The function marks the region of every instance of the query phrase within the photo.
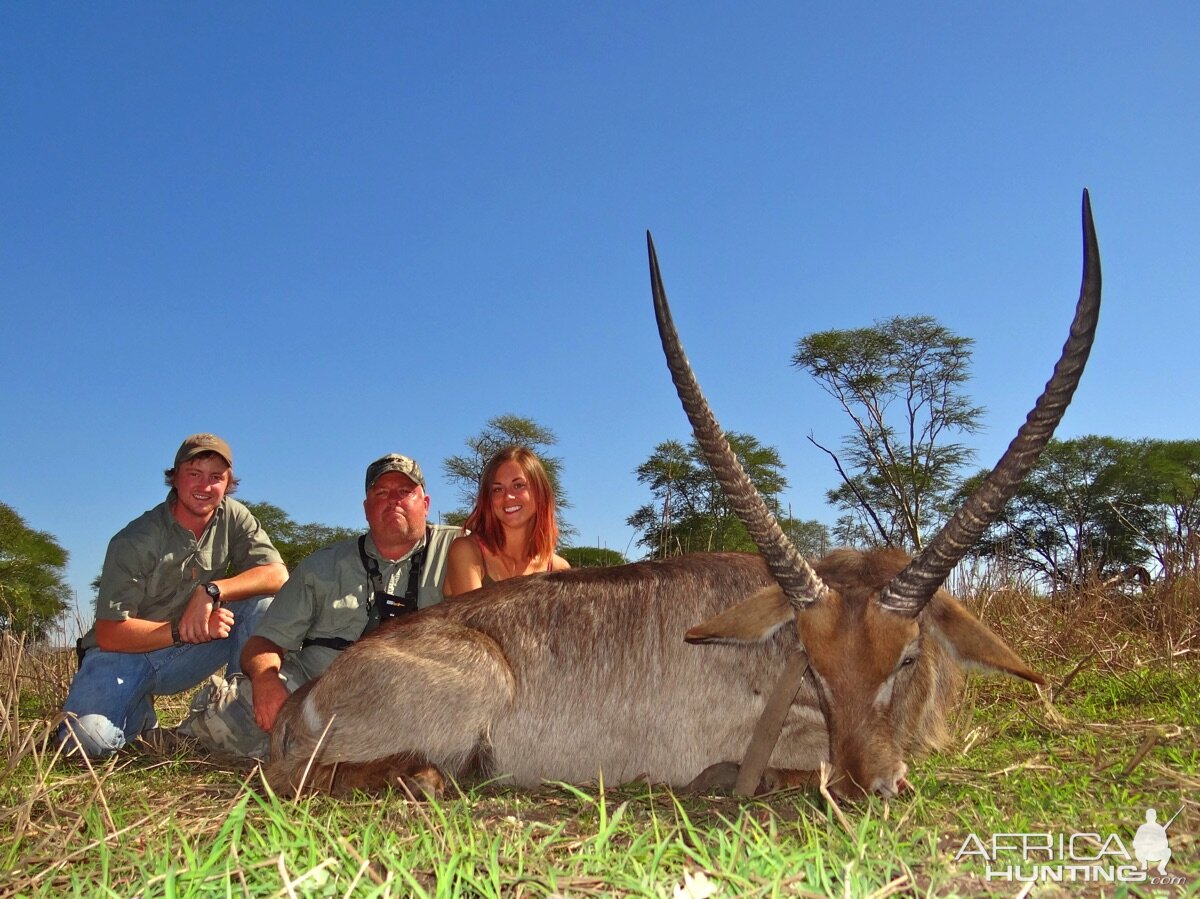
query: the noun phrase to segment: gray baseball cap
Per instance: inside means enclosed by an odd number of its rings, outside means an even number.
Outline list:
[[[365,482],[365,489],[369,490],[376,481],[383,475],[390,472],[398,472],[408,477],[423,489],[425,488],[425,481],[421,468],[415,460],[399,454],[388,454],[373,462],[367,467]]]

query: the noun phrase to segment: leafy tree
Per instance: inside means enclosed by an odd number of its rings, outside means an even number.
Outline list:
[[[68,554],[51,534],[30,528],[22,517],[10,506],[0,502],[0,629],[22,634],[35,641],[44,640],[70,605],[71,591],[65,580]]]
[[[650,458],[636,469],[637,479],[651,489],[655,499],[636,510],[626,522],[641,533],[638,544],[645,547],[649,558],[661,558],[693,551],[756,551],[756,547],[729,504],[719,483],[705,462],[702,451],[694,439],[687,445],[671,440],[658,444]],[[749,477],[790,538],[796,543],[802,553],[819,554],[828,547],[825,527],[816,521],[800,522],[783,518],[778,495],[787,487],[783,464],[776,448],[764,446],[752,435],[730,431],[726,436]]]
[[[785,534],[804,556],[811,558],[820,558],[827,554],[831,548],[830,532],[826,525],[816,520],[804,520],[787,517],[780,519],[780,524]]]
[[[623,555],[617,551],[605,548],[583,546],[581,547],[572,547],[560,548],[558,552],[574,568],[599,567],[607,567],[624,565],[627,561]]]
[[[1070,440],[1051,440],[1031,472],[972,554],[1001,559],[1041,578],[1054,587],[1079,585],[1104,580],[1130,567],[1143,565],[1151,555],[1147,535],[1160,531],[1161,513],[1155,506],[1162,492],[1155,476],[1146,466],[1147,443],[1106,437],[1088,436]],[[986,474],[985,470],[962,484],[960,498],[970,495]]]
[[[841,457],[811,437],[807,439],[831,457],[843,483],[828,494],[830,502],[843,511],[834,533],[842,542],[893,545],[919,550],[926,534],[946,515],[948,499],[957,484],[957,471],[974,456],[965,445],[946,441],[949,434],[977,432],[982,411],[960,392],[968,378],[972,340],[954,334],[930,316],[896,317],[865,328],[818,332],[799,339],[792,363],[808,372],[824,390],[836,399],[853,422],[853,431],[843,438]]]
[[[356,529],[332,526],[316,523],[297,524],[282,508],[268,502],[246,502],[247,506],[264,528],[290,571],[310,554],[335,542],[351,537],[355,537],[364,532],[365,526]]]
[[[546,471],[555,493],[557,518],[561,541],[576,533],[561,513],[571,505],[561,484],[562,460],[548,451],[557,444],[557,437],[551,429],[541,426],[532,419],[509,414],[492,417],[483,431],[466,439],[467,454],[448,457],[443,461],[443,471],[448,481],[457,487],[462,507],[444,515],[446,523],[460,525],[464,523],[475,502],[480,479],[487,461],[501,449],[514,445],[528,447],[537,455]]]
[[[1200,571],[1200,440],[1166,441],[1151,440],[1143,442],[1144,453],[1142,465],[1152,484],[1154,504],[1159,513],[1157,527],[1146,535],[1152,553],[1166,578],[1171,579]]]

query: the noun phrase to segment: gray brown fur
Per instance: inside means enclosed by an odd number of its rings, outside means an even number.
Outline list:
[[[272,735],[271,783],[284,791],[297,787],[320,741],[308,783],[328,789],[333,765],[340,765],[355,786],[381,785],[409,764],[430,763],[453,777],[501,775],[526,786],[549,780],[620,783],[643,777],[681,787],[714,763],[740,758],[765,699],[781,672],[785,653],[798,645],[797,628],[785,625],[758,644],[690,646],[683,639],[689,628],[774,583],[758,555],[701,554],[607,569],[585,569],[505,581],[420,612],[351,646],[309,689],[290,698]],[[939,741],[945,709],[957,690],[960,675],[938,639],[927,639],[909,691],[894,703],[895,743],[902,754]],[[814,684],[808,682],[794,702],[771,760],[772,768],[812,770],[830,756],[830,741]],[[899,553],[839,553],[814,566],[830,587],[861,596],[874,595],[908,560]],[[374,765],[384,772],[375,784],[361,771]],[[397,767],[380,763],[394,756],[405,762]]]

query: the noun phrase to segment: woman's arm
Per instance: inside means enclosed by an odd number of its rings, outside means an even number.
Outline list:
[[[447,559],[447,569],[443,592],[445,597],[451,597],[480,588],[482,584],[484,560],[477,541],[473,537],[464,535],[456,538],[451,545]]]

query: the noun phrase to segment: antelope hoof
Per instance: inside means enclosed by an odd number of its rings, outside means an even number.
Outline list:
[[[396,780],[400,788],[407,794],[409,799],[416,801],[440,800],[446,791],[446,781],[441,771],[435,766],[430,765],[398,776]]]
[[[755,792],[756,796],[792,789],[813,789],[819,786],[819,772],[808,770],[769,768],[765,771]]]
[[[739,770],[739,765],[731,761],[725,761],[708,766],[683,789],[685,793],[708,794],[715,793],[728,794],[733,792]]]

